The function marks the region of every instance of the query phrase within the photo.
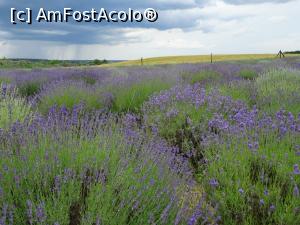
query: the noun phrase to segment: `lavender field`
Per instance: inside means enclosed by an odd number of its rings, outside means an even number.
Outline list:
[[[92,68],[63,68],[16,70],[0,70],[0,225],[121,225],[129,224],[136,225],[157,224],[192,225],[207,224],[240,225],[273,224],[296,225],[300,223],[300,58],[294,57],[280,60],[264,60],[248,62],[221,62],[213,64],[184,64],[151,66]]]

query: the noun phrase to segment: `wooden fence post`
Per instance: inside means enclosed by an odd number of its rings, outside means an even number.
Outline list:
[[[213,56],[211,52],[211,65],[213,62]]]

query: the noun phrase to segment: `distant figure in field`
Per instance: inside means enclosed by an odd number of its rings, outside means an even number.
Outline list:
[[[284,53],[280,50],[278,54],[277,53],[277,58],[279,56],[281,58],[285,58],[285,57]]]

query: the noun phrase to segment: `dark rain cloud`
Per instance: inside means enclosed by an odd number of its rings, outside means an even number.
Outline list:
[[[202,7],[211,2],[210,0],[192,0],[188,1],[174,0],[146,0],[142,1],[134,0],[104,0],[100,1],[94,0],[86,0],[46,1],[38,1],[0,0],[0,31],[4,31],[6,35],[3,39],[16,40],[25,40],[52,41],[70,44],[110,44],[134,41],[134,39],[127,37],[125,31],[120,30],[120,28],[155,28],[161,30],[165,30],[174,28],[187,29],[191,29],[195,27],[197,21],[203,17],[196,13],[191,13],[190,10]],[[49,10],[62,10],[66,7],[81,11],[94,9],[99,9],[103,7],[109,10],[125,10],[129,8],[140,10],[148,8],[155,8],[159,14],[159,20],[154,23],[150,23],[146,22],[142,23],[80,23],[73,22],[67,23],[35,23],[31,25],[22,24],[12,25],[10,22],[10,8],[16,8],[23,11],[27,7],[32,9],[35,15],[40,7]],[[249,0],[245,1],[239,0],[224,0],[224,2],[231,4],[243,4],[269,2],[278,3],[284,3],[292,0],[267,0],[263,1],[259,0]],[[204,29],[203,32],[210,32]]]
[[[115,42],[115,39],[120,39],[121,42],[125,35],[120,32],[119,28],[136,28],[141,27],[161,29],[161,30],[180,27],[179,28],[189,27],[189,24],[183,20],[175,18],[171,20],[162,15],[164,11],[181,10],[200,6],[201,4],[197,4],[192,1],[182,2],[184,1],[174,1],[148,0],[144,1],[128,0],[108,0],[98,1],[94,0],[84,1],[75,1],[71,0],[63,1],[38,1],[22,2],[14,0],[0,0],[0,30],[3,30],[9,33],[10,40],[39,40],[64,42],[72,44],[80,43],[85,44],[101,43],[104,41],[109,44],[111,42]],[[26,8],[31,8],[35,15],[41,7],[47,10],[62,10],[67,7],[80,11],[95,9],[105,8],[108,10],[126,10],[130,8],[138,10],[142,10],[148,8],[154,8],[159,11],[159,20],[155,23],[150,23],[146,22],[142,23],[79,23],[74,22],[64,23],[33,23],[32,25],[22,24],[12,25],[10,22],[10,8],[16,8],[23,11]],[[35,32],[38,30],[47,30],[53,32]],[[67,34],[61,35],[59,31],[63,31]],[[190,27],[194,24],[190,23]],[[118,33],[114,32],[118,29]]]

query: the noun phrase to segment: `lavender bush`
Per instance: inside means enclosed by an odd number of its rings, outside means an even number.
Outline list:
[[[16,122],[23,122],[26,118],[31,116],[32,112],[32,108],[30,104],[27,104],[26,100],[18,96],[17,97],[16,89],[12,87],[9,85],[4,84],[0,84],[0,129],[4,129],[9,128],[10,125]]]
[[[168,146],[162,139],[148,139],[140,133],[135,133],[136,119],[131,115],[127,115],[120,125],[115,124],[113,116],[103,117],[97,114],[79,119],[80,106],[69,112],[64,108],[57,110],[53,107],[46,118],[36,116],[29,122],[14,124],[10,131],[1,134],[1,178],[0,182],[1,192],[1,209],[8,211],[2,217],[3,224],[13,220],[15,224],[27,223],[32,224],[92,224],[100,221],[106,224],[145,224],[150,223],[169,224],[175,222],[181,224],[189,220],[198,202],[186,206],[189,196],[183,197],[184,193],[195,185],[192,179],[190,171],[184,159],[175,155],[176,149]],[[196,201],[202,199],[201,206],[205,204],[202,194],[198,192]],[[207,218],[215,219],[207,214]]]

